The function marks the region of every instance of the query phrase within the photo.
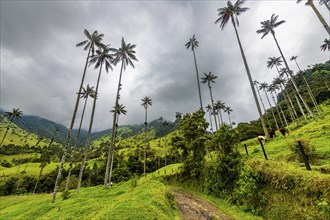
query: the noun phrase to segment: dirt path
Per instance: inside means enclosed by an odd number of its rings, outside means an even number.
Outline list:
[[[174,190],[175,197],[177,205],[180,211],[182,219],[185,220],[203,220],[201,219],[210,220],[216,219],[227,220],[231,220],[233,219],[229,217],[220,212],[219,210],[209,203],[197,197],[179,190]]]

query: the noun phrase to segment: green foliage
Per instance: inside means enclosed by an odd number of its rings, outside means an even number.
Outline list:
[[[293,154],[298,160],[300,162],[304,162],[306,155],[306,158],[308,162],[313,160],[316,157],[315,152],[315,146],[311,144],[309,140],[303,139],[299,139],[290,144],[290,148]],[[299,143],[297,142],[300,142],[302,147],[302,148],[301,150]],[[302,153],[302,150],[303,150],[304,153]]]
[[[215,132],[212,138],[212,140],[215,145],[219,145],[219,152],[222,154],[229,154],[235,151],[239,142],[240,138],[239,137],[239,132],[233,129],[230,125],[226,124],[223,124],[219,129],[219,130]]]
[[[66,190],[67,191],[63,191],[61,195],[62,199],[64,200],[69,199],[70,193],[70,191]]]
[[[132,188],[133,188],[137,187],[138,183],[138,177],[135,173],[132,178],[130,180],[130,184]]]

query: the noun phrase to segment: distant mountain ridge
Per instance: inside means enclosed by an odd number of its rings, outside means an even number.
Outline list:
[[[51,139],[54,133],[55,126],[59,128],[59,129],[54,138],[55,141],[59,143],[65,143],[69,129],[63,125],[41,117],[32,115],[24,115],[24,110],[21,119],[17,120],[14,119],[13,122],[14,123],[21,128],[29,132]],[[123,138],[127,138],[136,134],[142,131],[144,127],[144,124],[140,124],[138,125],[123,125],[118,127],[118,131],[117,135]],[[156,129],[157,136],[166,134],[174,130],[176,126],[176,122],[168,122],[168,126],[161,126],[159,120],[152,120],[148,125],[149,129]],[[92,141],[105,135],[111,134],[111,129],[107,129],[105,130],[96,132],[92,132],[91,137]],[[83,146],[85,141],[87,137],[87,130],[82,129],[80,135],[78,146]],[[79,129],[73,129],[73,133],[71,139],[71,144],[73,144]],[[5,111],[0,108],[0,119],[2,120],[3,115]]]

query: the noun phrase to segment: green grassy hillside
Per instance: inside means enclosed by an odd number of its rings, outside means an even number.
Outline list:
[[[162,183],[156,180],[148,180],[144,179],[138,180],[135,179],[127,182],[113,185],[110,189],[104,189],[102,186],[83,188],[79,194],[71,191],[68,199],[63,200],[59,197],[55,203],[51,203],[51,194],[11,196],[2,197],[0,201],[0,219],[24,219],[28,220],[43,219],[82,219],[112,219],[116,220],[131,219],[162,219],[167,220],[179,219],[178,213],[170,196],[168,196],[169,192],[169,188]]]

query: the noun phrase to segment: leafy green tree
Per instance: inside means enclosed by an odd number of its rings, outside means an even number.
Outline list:
[[[318,18],[329,35],[330,35],[330,28],[325,20],[321,14],[316,7],[313,1],[314,0],[306,0],[306,4],[304,5],[310,6],[311,6],[311,7],[316,15],[317,15]],[[303,0],[297,0],[297,3],[299,3]],[[327,5],[327,3],[324,4]]]
[[[130,44],[129,42],[127,45],[123,37],[121,41],[121,46],[120,48],[115,50],[114,53],[114,65],[117,65],[121,61],[121,65],[119,79],[116,97],[115,106],[117,106],[120,95],[119,93],[121,88],[121,82],[123,70],[125,70],[127,66],[131,66],[135,68],[133,61],[138,61],[135,54],[136,53],[134,50],[136,46],[135,44]],[[113,122],[111,138],[108,154],[104,181],[104,187],[107,187],[107,183],[111,181],[111,177],[112,173],[109,174],[110,165],[111,157],[111,152],[115,152],[113,150],[115,138],[116,128],[117,114],[115,111]]]
[[[215,122],[216,130],[218,130],[218,125],[216,117],[215,108],[213,97],[211,83],[215,83],[215,81],[214,80],[218,77],[214,75],[210,72],[208,74],[204,73],[204,77],[201,78],[202,81],[200,81],[204,84],[207,83],[210,93],[211,101],[212,108]]]
[[[199,96],[200,104],[200,108],[203,109],[202,99],[201,96],[201,92],[199,78],[198,70],[197,65],[195,52],[195,48],[197,48],[199,44],[200,43],[196,40],[195,35],[195,33],[186,44],[185,43],[186,49],[192,48],[191,49],[193,53],[195,66],[196,72],[197,81]]]
[[[18,107],[16,110],[14,107],[12,112],[5,112],[4,116],[8,118],[9,121],[7,126],[6,131],[2,139],[0,146],[0,148],[2,147],[4,140],[9,130],[11,124],[14,118],[15,119],[20,119],[22,114],[22,112]]]
[[[67,138],[64,147],[64,151],[58,171],[58,173],[55,182],[54,191],[52,197],[52,203],[54,203],[55,202],[58,189],[62,172],[63,168],[65,162],[68,149],[76,116],[79,104],[81,94],[84,81],[86,73],[88,63],[89,63],[90,54],[91,52],[93,56],[94,54],[94,50],[95,46],[99,46],[102,44],[101,42],[104,35],[102,34],[98,34],[98,32],[94,31],[92,35],[91,35],[85,28],[84,33],[87,38],[87,40],[81,42],[76,45],[78,47],[85,46],[83,50],[88,50],[87,56],[83,73],[77,96],[75,107],[73,113]]]
[[[234,5],[230,0],[228,0],[227,5],[227,7],[221,8],[218,9],[218,14],[219,18],[215,21],[215,23],[219,23],[220,21],[220,25],[221,29],[225,29],[224,28],[230,19],[232,22],[240,49],[243,60],[249,81],[256,105],[261,121],[264,134],[268,136],[268,132],[263,118],[262,115],[261,109],[258,101],[255,89],[253,85],[253,82],[249,68],[240,39],[238,34],[237,27],[239,26],[238,17],[240,15],[248,10],[250,8],[244,7],[243,8],[243,4],[247,1],[245,0],[237,0]]]
[[[74,144],[74,145],[71,150],[71,157],[68,174],[65,187],[65,191],[67,191],[69,186],[71,173],[72,169],[72,166],[75,161],[74,155],[74,151],[75,151],[78,144],[79,138],[80,138],[81,128],[83,121],[86,107],[87,103],[89,97],[94,98],[95,98],[96,95],[92,85],[91,88],[88,83],[86,89],[84,87],[81,94],[81,98],[85,99],[81,117],[78,130]]]
[[[325,39],[324,41],[324,45],[323,43],[320,47],[322,51],[330,51],[330,39]]]
[[[142,102],[142,106],[144,107],[145,111],[145,121],[144,126],[145,124],[144,134],[145,132],[144,139],[145,144],[144,149],[144,170],[143,174],[145,177],[146,165],[146,155],[147,139],[147,110],[149,106],[152,106],[152,99],[151,99],[147,96],[141,100]]]
[[[93,100],[93,104],[90,122],[89,127],[87,134],[87,138],[85,146],[83,159],[81,165],[79,176],[78,178],[77,191],[78,192],[80,191],[81,181],[86,160],[87,162],[88,151],[90,147],[91,135],[94,117],[96,106],[96,102],[98,95],[98,90],[103,66],[104,64],[106,72],[108,72],[110,68],[112,71],[113,54],[109,53],[115,49],[110,48],[107,46],[102,46],[97,50],[95,55],[91,57],[90,61],[90,65],[95,63],[94,69],[95,69],[99,68],[99,72],[95,91],[95,96]]]
[[[258,34],[262,34],[262,35],[261,39],[270,33],[271,33],[279,51],[286,67],[287,71],[287,72],[290,76],[292,83],[296,92],[303,103],[305,107],[308,111],[312,118],[316,121],[316,119],[313,113],[308,105],[300,93],[292,74],[292,72],[289,67],[284,56],[282,51],[275,36],[275,32],[274,29],[279,26],[285,22],[284,20],[278,21],[277,22],[278,16],[278,15],[273,14],[270,20],[262,21],[261,24],[261,29],[260,29],[256,31]]]

